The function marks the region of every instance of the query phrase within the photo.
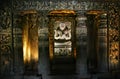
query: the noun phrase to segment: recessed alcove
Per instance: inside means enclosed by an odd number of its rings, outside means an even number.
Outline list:
[[[51,10],[48,16],[49,18],[49,52],[50,64],[50,68],[51,72],[58,73],[75,73],[76,65],[76,40],[75,42],[76,37],[75,33],[76,27],[76,20],[75,22],[76,15],[75,11],[71,10],[53,10],[52,12]]]

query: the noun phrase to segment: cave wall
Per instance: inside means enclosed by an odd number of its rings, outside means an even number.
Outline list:
[[[87,68],[87,28],[86,23],[87,17],[86,19],[85,13],[90,10],[102,10],[106,11],[108,15],[107,19],[107,31],[103,30],[102,32],[105,33],[100,37],[104,36],[105,37],[100,39],[103,39],[108,38],[107,41],[107,43],[104,39],[101,43],[100,50],[102,50],[98,53],[102,53],[99,57],[101,61],[99,61],[99,72],[107,72],[110,70],[114,70],[119,68],[119,64],[116,65],[115,63],[113,64],[110,63],[112,57],[109,57],[111,50],[112,45],[114,42],[113,38],[114,39],[116,36],[115,43],[116,41],[119,47],[119,33],[120,35],[119,28],[119,9],[120,5],[118,4],[117,0],[112,2],[105,0],[107,1],[103,1],[97,0],[98,1],[90,0],[84,0],[86,1],[80,0],[54,0],[14,0],[8,1],[10,0],[5,0],[4,2],[0,2],[1,6],[0,11],[0,74],[3,75],[22,74],[23,74],[24,70],[23,64],[23,60],[22,41],[22,30],[21,21],[19,13],[24,10],[29,10],[33,9],[37,10],[39,15],[38,19],[39,23],[38,24],[39,52],[39,60],[38,69],[40,74],[48,74],[49,72],[49,58],[48,37],[48,23],[49,21],[47,16],[51,10],[66,9],[75,10],[76,14],[77,12],[76,22],[77,24],[76,29],[77,55],[77,73],[82,74],[86,74],[88,73]],[[113,37],[112,42],[110,39],[114,34],[111,35],[111,29],[112,29],[119,32]],[[115,56],[119,63],[119,56],[118,54],[117,56]],[[115,48],[114,50],[117,50],[119,55],[119,52],[119,48]]]

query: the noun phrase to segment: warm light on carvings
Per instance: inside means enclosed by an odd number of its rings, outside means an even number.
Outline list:
[[[111,60],[110,62],[113,64],[118,64],[119,60],[119,49],[118,51],[119,47],[119,42],[113,42],[111,45],[110,51],[110,55],[109,56]]]
[[[27,35],[27,34],[24,33],[23,38],[23,55],[25,64],[27,61],[28,63],[32,60],[33,61],[38,61],[38,49],[33,40],[33,43],[31,44],[30,40]]]
[[[28,63],[37,62],[38,60],[38,28],[36,23],[37,21],[36,13],[35,12],[30,10],[31,11],[26,11],[22,12],[24,13],[24,18],[23,33],[23,55],[24,63]]]
[[[35,37],[37,36],[33,37],[35,35],[31,35],[31,32],[30,34],[28,29],[24,29],[23,34],[23,53],[24,61],[25,63],[29,63],[31,60],[34,61],[38,61],[38,49],[37,45],[38,47],[38,42],[36,38]],[[31,39],[31,37],[32,37],[32,38]],[[35,39],[35,40],[34,41],[34,39]]]
[[[23,40],[23,55],[24,61],[25,63],[30,61],[30,48],[28,44],[28,41],[26,40],[28,40],[26,35],[24,33]]]
[[[29,40],[24,33],[24,38],[23,41],[24,39],[23,44],[23,50],[24,54],[23,52],[24,61],[25,63],[29,63],[32,59],[32,61],[35,60],[33,61],[38,61],[38,48],[36,47],[30,46],[34,44],[30,44]]]

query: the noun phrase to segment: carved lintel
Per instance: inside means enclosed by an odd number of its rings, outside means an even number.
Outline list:
[[[37,14],[37,11],[35,10],[23,10],[25,11],[21,11],[20,14],[20,15],[24,16],[22,15],[31,14]]]

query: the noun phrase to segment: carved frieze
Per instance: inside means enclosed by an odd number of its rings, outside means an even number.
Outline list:
[[[78,10],[84,10],[97,9],[101,9],[99,10],[104,9],[106,9],[106,2],[102,3],[103,2],[99,2],[85,1],[71,0],[67,1],[69,0],[60,1],[62,0],[54,1],[51,0],[47,1],[32,1],[34,0],[26,1],[27,0],[24,1],[14,0],[13,5],[14,9],[17,10],[24,10],[31,9],[35,9],[39,11],[40,10],[54,10],[63,9]]]

